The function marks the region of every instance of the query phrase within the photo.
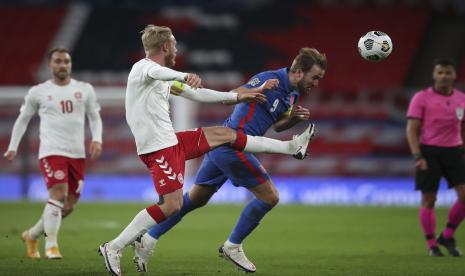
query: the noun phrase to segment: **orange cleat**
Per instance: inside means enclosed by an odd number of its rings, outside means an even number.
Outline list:
[[[46,258],[51,259],[61,259],[63,258],[57,246],[52,246],[54,247],[47,248],[45,253],[46,257]]]
[[[31,258],[35,259],[40,258],[40,254],[38,250],[38,240],[34,240],[30,238],[29,231],[27,230],[23,232],[21,238],[26,245],[27,249],[27,254],[29,258]]]

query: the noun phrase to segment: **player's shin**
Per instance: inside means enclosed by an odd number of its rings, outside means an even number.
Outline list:
[[[42,217],[41,217],[34,226],[33,226],[28,230],[29,232],[30,238],[33,240],[37,240],[44,232],[44,222]]]
[[[44,229],[46,236],[46,250],[53,247],[57,247],[57,237],[58,233],[61,223],[62,217],[61,212],[63,207],[63,203],[59,201],[53,199],[49,199],[44,209],[43,216],[44,225]]]
[[[120,250],[132,243],[136,238],[145,233],[152,227],[158,223],[160,223],[166,218],[158,205],[153,205],[149,207],[140,211],[129,224],[120,234],[119,236],[110,242],[109,241],[108,247],[112,250]]]
[[[448,220],[446,228],[442,233],[444,238],[448,239],[453,237],[455,232],[455,231],[460,223],[464,220],[465,216],[465,204],[464,204],[459,201],[457,201],[451,208],[449,211],[448,216]]]

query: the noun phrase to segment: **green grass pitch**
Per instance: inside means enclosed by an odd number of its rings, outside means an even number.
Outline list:
[[[448,256],[441,258],[427,257],[426,246],[420,230],[416,208],[320,206],[280,205],[273,210],[244,244],[247,255],[257,266],[256,275],[426,275],[465,275],[465,257],[455,258]],[[31,260],[25,257],[25,248],[19,237],[23,230],[35,223],[43,208],[43,204],[33,203],[0,203],[0,275],[106,275],[102,258],[97,253],[97,245],[116,236],[138,211],[145,206],[140,204],[80,203],[73,214],[63,221],[59,239],[63,260]],[[217,248],[228,236],[243,206],[227,205],[210,205],[187,216],[184,221],[161,239],[149,265],[149,275],[243,275],[229,263],[218,257]],[[132,251],[126,249],[122,261],[123,275],[138,275],[131,261]],[[447,209],[437,209],[437,226],[442,229],[447,215]],[[456,238],[465,250],[465,226],[457,230]],[[40,245],[42,253],[44,243],[42,238]]]

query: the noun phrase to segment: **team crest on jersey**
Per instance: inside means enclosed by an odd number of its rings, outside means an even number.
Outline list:
[[[74,93],[75,98],[78,100],[82,98],[82,93],[79,91],[78,91]]]
[[[183,176],[181,173],[179,173],[177,179],[178,177],[178,180],[182,185],[184,181]]]
[[[460,119],[460,122],[463,118],[464,116],[464,108],[456,108],[456,115],[459,121]]]
[[[55,170],[54,177],[55,179],[59,180],[63,180],[65,176],[64,172],[61,170],[57,170],[56,172]]]
[[[260,80],[258,78],[255,78],[251,79],[248,83],[249,85],[254,86],[255,86],[260,83]]]
[[[48,101],[52,101],[53,99],[51,95],[48,95],[47,97]]]

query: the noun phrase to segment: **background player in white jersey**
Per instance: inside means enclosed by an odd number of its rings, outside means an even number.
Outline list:
[[[121,250],[130,244],[140,235],[144,233],[153,226],[160,223],[180,210],[183,202],[183,179],[185,160],[196,158],[218,146],[228,144],[237,149],[252,152],[260,152],[281,153],[293,155],[300,159],[305,158],[309,141],[314,133],[313,123],[301,134],[291,141],[280,141],[263,137],[248,136],[241,132],[225,127],[215,127],[201,128],[175,133],[169,114],[169,94],[179,95],[192,100],[204,102],[230,102],[234,103],[252,100],[263,101],[266,97],[258,92],[276,87],[277,81],[271,79],[258,88],[249,89],[240,88],[235,92],[227,93],[201,88],[201,80],[197,75],[179,72],[168,68],[175,64],[176,50],[176,41],[169,28],[149,25],[142,31],[142,41],[147,57],[134,64],[128,77],[126,96],[126,119],[135,138],[138,153],[141,159],[151,171],[156,190],[160,197],[160,202],[140,211],[120,235],[111,241],[100,246],[99,251],[104,258],[107,270],[113,275],[121,275],[120,262]]]
[[[72,60],[69,51],[64,48],[53,48],[48,55],[48,65],[52,75],[51,79],[35,86],[30,89],[21,108],[20,113],[14,125],[9,146],[3,157],[10,161],[15,158],[20,141],[33,115],[38,112],[40,119],[40,133],[39,162],[48,188],[49,198],[39,221],[32,227],[22,233],[22,239],[26,242],[28,256],[32,258],[41,258],[37,246],[39,237],[45,232],[45,256],[50,259],[58,259],[63,258],[58,248],[57,237],[62,219],[71,213],[78,200],[83,187],[85,148],[84,142],[85,138],[84,132],[85,116],[87,114],[92,135],[89,151],[91,159],[97,159],[101,153],[102,135],[102,123],[99,112],[100,108],[93,88],[90,84],[71,79]]]

